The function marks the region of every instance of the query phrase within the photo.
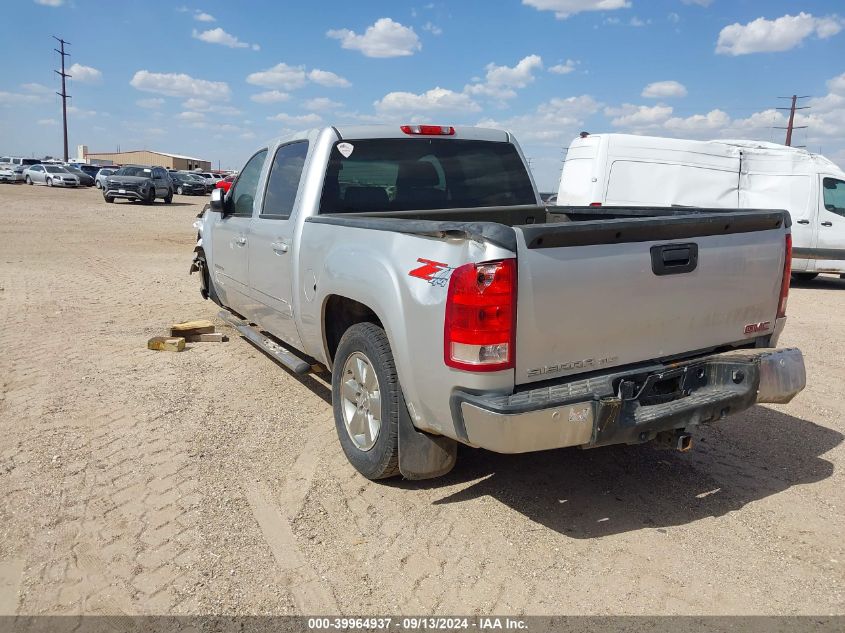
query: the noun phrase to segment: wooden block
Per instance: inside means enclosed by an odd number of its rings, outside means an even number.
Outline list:
[[[174,324],[171,328],[170,335],[175,337],[180,336],[204,334],[215,332],[215,326],[211,321],[205,320],[195,320]]]
[[[149,339],[147,345],[148,349],[159,351],[174,351],[176,352],[184,350],[185,346],[185,338],[181,337],[154,337]]]
[[[229,340],[227,336],[222,333],[205,333],[201,334],[190,334],[184,336],[186,342],[190,343],[205,342],[226,342]]]

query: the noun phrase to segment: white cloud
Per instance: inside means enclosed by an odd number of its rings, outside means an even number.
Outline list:
[[[256,103],[275,103],[289,100],[291,95],[275,90],[254,94],[249,98]]]
[[[521,143],[531,143],[541,145],[559,145],[575,136],[583,127],[585,118],[595,113],[601,106],[589,94],[565,98],[554,98],[538,106],[533,112],[504,119],[485,118],[478,122],[479,126],[502,128],[513,131]]]
[[[84,83],[99,83],[102,79],[102,73],[98,69],[91,67],[75,63],[69,68],[68,72],[74,80]]]
[[[178,114],[177,118],[184,121],[194,122],[197,121],[202,121],[206,118],[204,113],[192,111],[185,111]]]
[[[522,0],[523,4],[542,11],[554,11],[556,19],[565,19],[573,15],[584,12],[593,11],[607,11],[631,7],[631,2],[628,0]]]
[[[438,87],[436,87],[420,94],[408,92],[393,92],[389,93],[374,103],[376,110],[382,114],[402,115],[408,118],[413,118],[427,114],[451,112],[478,112],[481,108],[467,95]]]
[[[348,87],[352,85],[348,80],[332,72],[319,69],[313,69],[308,73],[308,77],[312,82],[325,87]]]
[[[675,117],[667,119],[663,124],[666,129],[672,131],[683,132],[714,131],[723,129],[731,123],[731,119],[729,115],[723,111],[718,109],[713,109],[705,115],[698,114],[683,118]]]
[[[422,29],[429,32],[436,36],[440,36],[443,32],[441,28],[431,22],[426,22]]]
[[[315,110],[319,111],[326,110],[333,110],[343,106],[343,104],[325,97],[319,97],[308,100],[303,103],[303,107],[309,110]]]
[[[72,114],[80,118],[88,118],[93,117],[98,115],[98,112],[94,110],[85,110],[80,108],[76,106],[68,106],[67,110],[69,114]]]
[[[45,118],[47,119],[39,119],[37,122],[38,125],[45,126],[54,126],[58,125],[58,121],[55,119],[49,118]]]
[[[484,81],[468,84],[464,89],[468,94],[489,96],[498,99],[508,99],[516,96],[515,89],[523,88],[534,81],[534,71],[541,69],[543,65],[541,57],[537,55],[529,55],[520,60],[514,67],[500,66],[490,63],[485,67],[486,73]]]
[[[312,125],[320,122],[322,119],[319,115],[312,113],[301,115],[291,115],[284,113],[280,113],[266,118],[269,120],[282,122],[291,125]]]
[[[205,12],[199,11],[194,15],[194,20],[201,22],[214,22],[217,20],[213,16]]]
[[[821,39],[830,37],[842,31],[843,23],[840,18],[831,16],[818,18],[810,14],[802,12],[797,15],[785,15],[774,20],[768,20],[761,17],[744,25],[737,23],[724,27],[720,32],[715,53],[735,56],[754,53],[786,51],[795,47],[808,37],[814,34]]]
[[[251,84],[269,88],[297,89],[306,83],[306,74],[303,66],[296,67],[290,66],[284,63],[280,63],[264,71],[255,72],[248,75],[246,81]]]
[[[226,105],[218,105],[201,98],[190,98],[183,102],[182,107],[186,110],[196,112],[210,112],[226,116],[236,116],[241,114],[240,110],[232,106]]]
[[[845,95],[845,73],[833,78],[826,83],[831,93],[841,95]]]
[[[0,91],[0,106],[7,106],[24,105],[42,102],[45,98],[43,96],[36,94],[25,94]]]
[[[53,90],[48,87],[38,83],[27,83],[21,84],[21,88],[22,88],[28,92],[35,94],[43,95],[52,94]]]
[[[661,98],[684,97],[688,94],[685,86],[677,81],[668,80],[650,83],[642,91],[641,96],[647,98]]]
[[[161,107],[166,101],[162,98],[150,98],[146,99],[142,99],[135,102],[137,105],[143,108],[150,109],[157,109]]]
[[[236,37],[230,34],[220,27],[200,32],[195,29],[192,32],[192,37],[205,42],[225,46],[232,48],[251,48],[258,51],[261,48],[256,44],[251,44],[241,41]]]
[[[197,79],[183,73],[155,73],[145,70],[138,70],[129,83],[138,90],[174,97],[188,98],[193,97],[215,100],[228,100],[230,96],[230,88],[226,82]]]
[[[64,0],[34,0],[36,4],[43,5],[41,6],[58,7],[64,5]]]
[[[683,4],[690,5],[696,5],[704,7],[708,7],[712,4],[713,0],[682,0]]]
[[[639,106],[631,104],[623,104],[622,106],[605,108],[604,113],[607,117],[612,117],[611,124],[617,127],[624,127],[640,129],[649,127],[661,124],[671,116],[673,112],[673,107],[660,104],[653,106]]]
[[[559,64],[549,67],[549,72],[565,75],[570,73],[574,71],[576,67],[579,62],[571,59],[567,59],[565,63]]]
[[[372,25],[368,27],[364,33],[360,35],[349,29],[330,30],[326,33],[327,37],[339,40],[343,49],[358,50],[367,57],[384,58],[407,56],[412,55],[422,47],[418,37],[413,28],[407,27],[389,18],[380,18]]]

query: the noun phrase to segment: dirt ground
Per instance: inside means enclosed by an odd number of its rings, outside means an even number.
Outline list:
[[[173,205],[105,204],[98,191],[5,185],[0,187],[0,614],[646,614],[843,614],[845,411],[845,281],[830,277],[792,287],[784,343],[802,348],[808,367],[808,388],[788,406],[761,406],[694,433],[696,447],[688,455],[638,447],[554,451],[526,456],[505,456],[471,449],[461,450],[457,467],[447,478],[426,482],[368,483],[347,464],[335,436],[327,382],[316,377],[297,378],[276,365],[217,319],[215,305],[200,298],[197,278],[187,276],[195,234],[191,224],[204,199],[178,197]],[[165,333],[170,323],[195,318],[214,318],[231,342],[195,344],[179,354],[145,350],[147,338]]]

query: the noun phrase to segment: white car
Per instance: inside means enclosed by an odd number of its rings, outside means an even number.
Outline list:
[[[19,183],[24,181],[23,169],[21,167],[10,164],[0,164],[0,182]]]
[[[48,165],[38,164],[27,168],[24,172],[24,179],[27,184],[32,185],[37,183],[51,186],[75,187],[79,186],[79,178],[65,169],[64,167],[57,165]]]
[[[99,189],[104,189],[106,185],[107,178],[113,174],[118,171],[119,167],[115,166],[113,167],[104,167],[100,169],[97,173],[95,177],[95,186]]]
[[[193,172],[198,176],[205,180],[206,183],[212,187],[213,187],[222,179],[220,176],[213,174],[209,172]]]

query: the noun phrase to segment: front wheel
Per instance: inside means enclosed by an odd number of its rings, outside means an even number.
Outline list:
[[[176,193],[179,195],[183,195],[183,190],[182,186],[179,186],[178,188],[177,186]]]
[[[171,204],[173,200],[173,191],[169,188],[168,193],[164,199],[165,204]]]
[[[102,189],[102,186],[100,182],[99,181],[95,181],[95,185],[97,189]]]
[[[33,182],[29,176],[26,176],[25,179],[25,183],[28,185],[33,185]]]
[[[154,204],[156,196],[155,188],[151,187],[147,196],[145,200],[144,199],[145,204]]]
[[[337,434],[345,455],[353,467],[366,478],[373,480],[388,478],[398,474],[398,432],[399,406],[404,406],[394,362],[387,337],[383,329],[372,323],[359,323],[349,328],[342,337],[334,358],[332,377],[332,399]]]
[[[48,187],[52,187],[53,185],[53,180],[50,178],[49,177],[46,181],[46,183]]]

